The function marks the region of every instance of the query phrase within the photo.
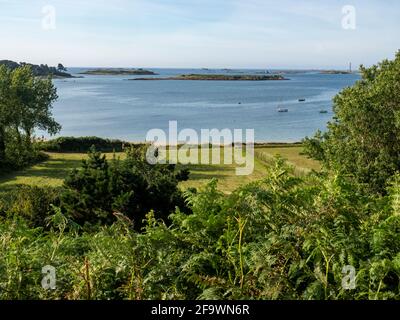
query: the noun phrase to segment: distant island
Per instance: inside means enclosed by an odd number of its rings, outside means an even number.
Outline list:
[[[56,67],[50,67],[46,64],[37,65],[23,62],[18,63],[10,60],[0,60],[0,66],[3,65],[12,70],[13,70],[19,67],[26,66],[30,66],[32,70],[34,75],[38,77],[46,77],[50,76],[54,78],[76,78],[70,74],[66,72],[67,70],[62,64],[58,64],[58,66]]]
[[[350,71],[336,70],[324,70],[319,73],[321,74],[352,74],[354,73]]]
[[[141,78],[127,79],[130,80],[173,80],[208,81],[255,81],[288,80],[281,75],[231,75],[209,74],[191,74],[187,75],[182,75],[173,77],[157,78]]]
[[[79,74],[90,75],[156,75],[158,74],[151,71],[142,69],[141,68],[137,69],[113,69],[107,68],[109,69],[102,69],[88,70],[84,72],[83,72]]]

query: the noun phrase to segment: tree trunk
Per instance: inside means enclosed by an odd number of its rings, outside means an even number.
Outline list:
[[[18,147],[21,149],[22,147],[22,140],[20,132],[18,126],[15,126],[15,132],[17,140]]]
[[[31,138],[31,131],[29,130],[24,130],[26,131],[25,142],[27,150],[31,150],[32,143]]]

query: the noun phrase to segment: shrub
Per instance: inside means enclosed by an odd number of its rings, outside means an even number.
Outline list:
[[[49,158],[48,155],[40,151],[34,144],[27,148],[26,146],[21,146],[17,141],[16,137],[11,134],[9,134],[7,138],[7,143],[4,152],[5,158],[0,161],[0,175],[11,171],[16,170],[22,169],[26,167],[46,160]]]
[[[104,139],[97,137],[62,137],[43,142],[39,142],[39,148],[44,151],[51,152],[88,152],[93,145],[98,151],[105,152],[122,152],[125,146],[129,146],[129,143],[119,140]]]
[[[192,213],[188,215],[178,209],[172,214],[169,226],[152,212],[146,215],[144,226],[140,233],[133,228],[131,221],[121,214],[117,215],[113,224],[86,231],[77,232],[77,226],[57,208],[47,220],[50,224],[47,230],[30,228],[21,217],[14,217],[0,222],[0,298],[5,299],[227,299],[314,299],[400,299],[400,243],[398,210],[399,180],[395,179],[387,197],[383,197],[370,194],[352,180],[339,175],[311,175],[295,177],[291,168],[278,161],[263,180],[242,187],[229,195],[219,192],[215,180],[201,190],[186,192],[185,196]],[[55,266],[57,273],[57,288],[53,292],[41,289],[41,268],[46,265]],[[355,289],[349,290],[342,286],[345,266],[352,266],[356,269]],[[135,156],[138,167],[142,162]]]
[[[371,191],[385,193],[387,184],[393,174],[400,170],[399,156],[400,152],[400,95],[398,89],[400,85],[400,50],[393,61],[385,60],[378,64],[369,68],[361,67],[362,79],[353,86],[346,88],[334,98],[334,108],[335,116],[333,121],[328,124],[328,130],[324,134],[319,133],[313,138],[304,140],[307,153],[318,160],[322,160],[326,167],[354,177],[358,182],[367,184]]]
[[[129,152],[126,160],[121,161],[116,159],[109,161],[98,152],[93,149],[89,154],[89,159],[83,161],[82,168],[78,170],[74,170],[65,181],[64,185],[65,189],[61,196],[61,204],[65,213],[78,223],[103,224],[109,224],[115,221],[115,214],[122,213],[134,220],[136,227],[139,231],[145,215],[153,209],[157,217],[166,220],[169,214],[178,206],[185,210],[185,203],[178,187],[179,179],[188,175],[175,170],[175,166],[155,166],[148,164],[144,157],[143,150],[139,148]]]
[[[29,226],[33,228],[41,227],[45,228],[47,223],[46,220],[52,213],[52,206],[59,204],[60,189],[51,187],[21,186],[18,187],[10,191],[3,193],[0,199],[0,212],[3,211],[3,216],[6,211],[8,215],[15,216],[25,219]]]

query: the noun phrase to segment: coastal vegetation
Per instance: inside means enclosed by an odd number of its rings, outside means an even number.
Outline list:
[[[0,68],[0,173],[10,170],[21,168],[37,161],[42,160],[45,155],[40,152],[34,142],[34,130],[39,129],[46,131],[50,134],[56,134],[62,127],[52,118],[52,104],[58,98],[55,87],[50,79],[43,79],[36,77],[31,67],[27,65],[13,69],[7,67],[3,64]]]
[[[11,70],[14,70],[24,66],[30,67],[34,76],[41,77],[46,77],[50,76],[53,78],[73,78],[73,76],[65,71],[67,70],[61,63],[56,67],[50,67],[46,64],[37,65],[23,62],[19,63],[13,61],[7,60],[0,60],[0,66],[4,66]]]
[[[305,140],[307,153],[324,164],[327,169],[336,171],[353,176],[358,182],[364,184],[374,192],[386,193],[387,181],[397,173],[400,168],[399,158],[400,152],[400,93],[399,89],[400,77],[400,53],[399,51],[393,61],[385,60],[377,65],[370,68],[361,67],[361,79],[352,87],[346,88],[334,98],[333,110],[335,114],[333,121],[328,124],[328,129],[325,133],[319,132],[313,137]]]
[[[253,81],[286,80],[288,80],[281,75],[232,75],[220,74],[222,75],[216,74],[190,74],[186,75],[182,75],[174,77],[154,78],[144,78],[128,79],[131,80],[180,80],[201,81]]]
[[[400,300],[400,173],[397,122],[400,53],[394,61],[385,61],[370,68],[362,68],[362,79],[353,87],[344,89],[334,100],[335,119],[328,125],[328,130],[304,141],[305,151],[314,161],[300,156],[300,146],[258,146],[255,153],[260,176],[237,186],[233,191],[221,192],[213,171],[207,184],[181,187],[193,178],[193,172],[210,169],[172,165],[149,165],[145,159],[145,147],[138,145],[128,146],[123,153],[103,155],[92,148],[82,163],[79,159],[83,155],[55,153],[64,159],[50,155],[48,166],[25,169],[26,174],[49,176],[53,164],[59,172],[68,156],[77,161],[72,171],[64,170],[57,186],[16,186],[5,180],[0,184],[0,299],[85,299],[90,300],[213,299],[384,300]],[[41,286],[43,266],[54,266],[57,280],[55,288],[47,290]],[[27,96],[40,96],[40,89]],[[289,159],[285,161],[276,154],[283,154]],[[19,178],[8,176],[9,181]],[[6,126],[6,133],[13,129]],[[0,69],[8,75],[10,71]]]
[[[319,171],[320,167],[319,162],[312,160],[301,154],[302,150],[302,146],[297,144],[263,144],[255,146],[255,170],[250,176],[237,176],[235,173],[235,164],[205,165],[200,164],[182,165],[178,165],[177,169],[186,169],[190,171],[189,180],[179,182],[179,186],[183,191],[193,188],[201,188],[207,185],[212,178],[218,179],[218,186],[221,191],[226,194],[232,193],[236,189],[242,185],[262,179],[265,175],[266,168],[273,163],[278,155],[287,160],[288,164],[293,165],[296,174],[300,175],[305,174],[313,170]],[[78,169],[81,165],[83,160],[87,160],[89,147],[81,153],[74,148],[61,151],[58,146],[51,152],[46,152],[48,159],[32,166],[18,171],[13,171],[0,176],[0,193],[14,189],[22,185],[30,186],[51,187],[61,187],[64,181],[72,169]],[[96,144],[96,150],[100,150],[97,146],[103,149],[104,154],[109,161],[115,158],[126,159],[126,153],[117,151],[118,145],[104,145]],[[88,140],[85,138],[79,138],[75,141]],[[55,141],[63,140],[63,138],[57,138]],[[48,144],[53,145],[51,139]],[[115,147],[114,151],[109,147]],[[223,156],[221,150],[221,159]]]
[[[38,148],[43,151],[50,152],[69,152],[79,153],[81,152],[86,153],[90,148],[94,146],[97,151],[106,152],[122,152],[125,146],[129,146],[129,143],[116,139],[106,139],[98,137],[61,137],[51,140],[38,142]]]
[[[3,220],[0,225],[1,249],[0,296],[4,299],[251,299],[399,299],[399,221],[396,201],[399,189],[397,180],[389,187],[389,196],[379,197],[363,192],[362,188],[341,176],[312,174],[296,178],[291,168],[278,159],[275,165],[270,166],[261,180],[239,188],[228,196],[219,192],[215,180],[199,190],[189,190],[184,194],[189,213],[176,208],[167,219],[157,219],[157,214],[150,210],[138,231],[137,220],[130,219],[122,213],[101,207],[104,196],[109,205],[112,199],[101,193],[102,187],[93,188],[93,182],[102,182],[103,170],[91,170],[85,163],[78,176],[84,177],[89,169],[85,198],[95,196],[93,206],[102,209],[82,218],[86,223],[76,223],[63,207],[63,193],[75,192],[68,185],[62,190],[32,187],[24,187],[2,199]],[[55,266],[57,274],[57,286],[55,290],[44,290],[40,284],[42,277],[41,270],[44,265]],[[355,289],[349,291],[343,285],[343,268],[348,265],[355,267],[357,278]],[[114,222],[103,221],[107,217]]]

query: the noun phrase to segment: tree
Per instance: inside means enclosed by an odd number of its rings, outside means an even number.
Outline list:
[[[9,99],[9,89],[11,85],[11,72],[7,67],[2,65],[0,68],[0,167],[5,160],[6,146],[6,129],[10,122],[10,104],[8,103]]]
[[[305,140],[305,149],[307,154],[322,161],[327,168],[351,175],[359,182],[367,184],[375,192],[384,193],[389,178],[400,169],[400,50],[393,61],[385,60],[378,64],[369,68],[361,67],[361,73],[362,79],[353,86],[345,89],[334,98],[334,120],[328,124],[328,130],[324,133],[319,133],[313,138]]]
[[[64,72],[68,70],[62,65],[64,64],[59,63],[57,67],[57,70],[60,72]]]
[[[51,134],[56,134],[62,128],[54,119],[51,111],[53,102],[58,98],[55,87],[52,83],[51,79],[42,79],[35,77],[30,66],[27,65],[13,70],[11,70],[4,66],[0,66],[0,159],[5,160],[7,149],[11,149],[19,162],[22,160],[20,151],[23,151],[28,157],[32,157],[32,136],[35,129],[40,129],[46,131]],[[7,148],[8,145],[14,143],[13,148]]]

